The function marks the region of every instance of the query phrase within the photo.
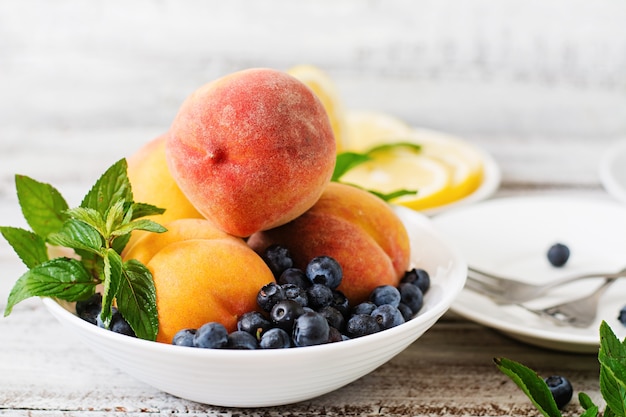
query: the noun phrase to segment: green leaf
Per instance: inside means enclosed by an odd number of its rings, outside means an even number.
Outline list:
[[[113,231],[116,230],[119,225],[123,224],[125,215],[124,206],[124,200],[118,200],[107,210],[106,217],[106,232],[105,236],[106,238],[110,237]]]
[[[403,190],[399,190],[389,193],[382,193],[377,191],[369,190],[369,192],[375,195],[376,195],[383,200],[388,202],[392,200],[400,197],[406,195],[414,195],[418,193],[418,191],[416,190],[411,190],[401,189]]]
[[[79,220],[72,219],[68,219],[63,225],[62,229],[59,232],[53,233],[48,236],[48,240],[51,244],[75,249],[79,249],[99,253],[103,244],[103,239],[100,233],[92,226]]]
[[[124,235],[116,236],[113,241],[111,245],[112,248],[120,255],[130,240],[131,236],[131,234],[126,234]]]
[[[16,304],[28,298],[35,296],[46,296],[59,298],[68,301],[76,301],[90,296],[94,292],[96,283],[91,275],[83,266],[80,261],[69,258],[54,258],[32,268],[20,277],[10,292],[4,314],[8,316]]]
[[[49,234],[57,231],[61,228],[66,217],[64,213],[68,206],[65,200],[59,192],[49,184],[39,182],[26,176],[16,174],[15,179],[18,200],[23,214],[26,221],[33,231],[38,235],[44,238]]]
[[[602,364],[600,367],[600,391],[609,408],[618,416],[624,416],[626,411],[626,393],[623,386],[618,381],[615,377],[610,367]]]
[[[84,198],[80,206],[93,209],[105,216],[111,206],[120,200],[125,201],[132,201],[132,193],[131,186],[126,173],[127,167],[127,163],[125,159],[121,159],[109,168],[96,182]]]
[[[90,225],[100,232],[104,236],[106,229],[106,223],[103,215],[94,209],[82,207],[77,207],[66,210],[66,212],[69,217],[83,222]]]
[[[367,152],[368,156],[374,153],[383,151],[384,152],[392,151],[399,148],[407,148],[412,151],[417,152],[421,152],[421,145],[410,142],[396,142],[392,143],[387,143],[379,145],[369,149]]]
[[[166,210],[164,208],[160,208],[150,204],[140,203],[132,203],[132,220],[137,219],[143,217],[163,214]]]
[[[544,380],[535,372],[529,368],[517,362],[504,358],[495,358],[494,361],[499,370],[510,378],[527,396],[539,411],[546,417],[561,417],[561,413],[557,406],[553,396]]]
[[[586,410],[596,406],[591,399],[586,393],[581,392],[578,396],[580,405]]]
[[[598,359],[600,363],[600,391],[608,406],[615,415],[622,417],[626,416],[626,364],[624,363],[626,356],[626,348],[623,342],[620,342],[608,324],[603,320],[600,327],[600,347],[598,355]]]
[[[102,309],[100,317],[107,328],[109,326],[112,314],[111,307],[122,281],[123,262],[121,257],[114,249],[110,248],[105,252],[103,267],[103,284]]]
[[[32,268],[48,260],[47,248],[44,239],[32,232],[24,229],[12,227],[0,227],[0,232],[23,262],[28,268]]]
[[[161,225],[153,221],[145,219],[139,219],[141,220],[136,220],[122,226],[115,230],[110,234],[113,236],[119,236],[127,234],[135,230],[142,230],[157,233],[162,233],[168,230]]]
[[[338,154],[336,158],[336,162],[333,174],[330,181],[337,181],[347,172],[353,168],[372,159],[369,155],[353,152],[343,152]]]
[[[158,332],[158,316],[156,306],[156,292],[152,276],[147,267],[135,260],[130,260],[124,263],[123,270],[123,278],[118,292],[117,301],[118,308],[120,312],[126,319],[137,336],[141,338],[154,341]]]

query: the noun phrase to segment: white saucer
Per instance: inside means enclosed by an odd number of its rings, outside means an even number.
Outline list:
[[[599,170],[600,181],[608,193],[621,202],[626,204],[626,140],[616,142],[606,151],[600,163]]]
[[[543,282],[560,276],[593,271],[617,271],[626,266],[626,207],[611,200],[593,200],[574,197],[515,197],[494,199],[439,214],[433,220],[434,225],[465,257],[469,266],[532,282]],[[577,328],[554,325],[517,306],[502,306],[494,303],[488,298],[465,288],[453,305],[452,310],[467,318],[505,333],[514,338],[538,346],[565,351],[597,353],[600,321],[605,320],[622,340],[626,335],[626,328],[617,318],[620,310],[626,303],[626,280],[620,280],[605,293],[595,323],[588,328]],[[587,280],[566,286],[544,302],[546,306],[567,298],[574,298],[585,295],[599,284]],[[570,259],[564,267],[556,268],[548,262],[546,254],[549,247],[557,241],[566,244],[571,250]]]

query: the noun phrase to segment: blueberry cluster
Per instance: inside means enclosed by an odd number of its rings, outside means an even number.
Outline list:
[[[345,295],[338,289],[343,277],[342,267],[333,257],[319,256],[312,259],[304,270],[295,267],[288,249],[278,245],[271,245],[261,256],[275,275],[276,281],[267,284],[260,289],[257,296],[258,311],[248,312],[239,317],[236,331],[229,333],[223,325],[215,322],[207,323],[197,329],[182,329],[175,336],[172,343],[176,345],[204,348],[245,349],[271,349],[310,346],[356,338],[381,331],[401,324],[415,316],[422,309],[424,293],[430,288],[430,276],[424,269],[414,269],[406,272],[398,286],[385,285],[374,288],[368,300],[352,307]]]
[[[102,310],[102,297],[101,293],[95,293],[90,298],[76,302],[76,313],[78,317],[92,324],[97,325],[102,328],[106,328],[100,317],[100,314]],[[109,325],[109,330],[118,333],[133,337],[137,337],[128,322],[123,317],[116,307],[112,307],[112,314],[111,321]]]

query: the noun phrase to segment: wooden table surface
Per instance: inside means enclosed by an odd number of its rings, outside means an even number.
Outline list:
[[[13,175],[19,173],[54,184],[74,206],[105,168],[166,130],[181,100],[196,87],[220,74],[251,66],[270,66],[283,69],[302,62],[324,66],[336,80],[347,106],[389,111],[415,125],[454,132],[493,155],[502,170],[502,184],[494,196],[556,194],[610,199],[600,184],[597,169],[604,150],[626,136],[624,3],[617,0],[598,2],[591,8],[583,1],[558,0],[538,2],[472,0],[467,2],[391,0],[387,2],[344,1],[340,7],[330,0],[310,3],[302,13],[285,0],[270,0],[271,7],[248,1],[217,2],[189,1],[185,7],[173,0],[113,1],[117,8],[97,0],[88,6],[76,0],[0,2],[0,225],[24,226],[15,195]],[[144,415],[281,416],[538,415],[528,398],[493,365],[492,357],[503,356],[523,362],[543,375],[560,374],[569,377],[576,391],[585,391],[600,403],[596,356],[566,353],[529,346],[449,312],[412,346],[372,373],[335,392],[298,404],[262,409],[228,409],[186,401],[156,390],[104,362],[51,317],[37,298],[18,304],[10,316],[0,319],[0,416],[77,416]],[[24,269],[10,247],[0,238],[0,311],[4,310],[9,290]],[[576,415],[581,411],[575,398],[563,414]]]

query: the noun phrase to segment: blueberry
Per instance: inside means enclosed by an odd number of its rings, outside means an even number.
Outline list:
[[[333,299],[330,305],[339,311],[344,317],[348,317],[350,310],[350,304],[348,299],[343,292],[337,290],[333,290]]]
[[[196,329],[182,329],[177,332],[174,336],[172,342],[173,345],[181,346],[194,347],[194,341],[193,343],[194,336],[196,332]]]
[[[227,349],[246,350],[252,350],[257,349],[258,345],[257,340],[254,336],[247,332],[238,330],[231,333],[228,336]]]
[[[277,279],[277,283],[281,285],[288,284],[292,284],[296,285],[301,288],[305,289],[311,286],[311,282],[306,276],[305,272],[301,269],[292,267],[285,269]]]
[[[399,291],[396,287],[389,285],[383,285],[378,287],[374,288],[370,295],[370,301],[379,306],[386,304],[390,304],[397,308],[401,300],[401,296]]]
[[[292,336],[294,344],[299,347],[317,345],[325,343],[329,340],[330,327],[325,317],[318,313],[314,312],[306,312],[297,318],[294,324]]]
[[[370,301],[366,301],[361,303],[360,303],[353,307],[352,311],[352,315],[361,314],[369,315],[376,309],[377,305]]]
[[[251,311],[243,314],[239,319],[237,323],[237,330],[249,332],[252,335],[258,340],[265,331],[269,330],[272,326],[271,322],[261,313],[257,311]]]
[[[343,272],[341,266],[334,258],[327,256],[318,256],[311,260],[306,267],[306,275],[311,282],[325,285],[332,289],[336,289],[341,283],[343,276]]]
[[[128,323],[123,317],[116,307],[112,306],[111,309],[111,318],[108,329],[114,332],[134,337],[136,336],[134,332]],[[96,325],[102,328],[106,328],[106,327],[99,313],[96,318]]]
[[[97,324],[97,319],[102,309],[102,297],[101,293],[94,293],[90,298],[76,302],[76,312],[77,316],[86,321],[92,324]]]
[[[406,283],[401,283],[398,287],[401,297],[401,303],[407,305],[411,310],[414,314],[418,313],[421,309],[423,305],[423,294],[421,290],[415,285]]]
[[[281,286],[274,282],[270,282],[264,286],[260,289],[257,295],[257,303],[261,309],[267,312],[270,312],[276,303],[285,299],[284,291]]]
[[[556,243],[550,247],[547,253],[547,257],[549,261],[553,266],[558,267],[562,267],[568,260],[570,255],[570,251],[568,247],[561,243]]]
[[[411,308],[405,304],[401,302],[397,307],[398,309],[401,313],[405,321],[407,321],[411,320],[414,316],[414,314]]]
[[[405,322],[404,318],[398,308],[392,305],[388,304],[383,305],[379,306],[370,314],[376,319],[380,326],[383,330],[391,328],[399,325]]]
[[[341,332],[337,329],[331,326],[329,330],[329,334],[328,343],[339,342],[344,340],[344,338]]]
[[[422,293],[426,293],[430,287],[430,277],[427,271],[423,269],[419,268],[414,268],[408,271],[407,271],[401,280],[401,283],[410,283],[419,287]]]
[[[211,322],[203,325],[199,328],[194,336],[194,346],[200,348],[223,348],[227,346],[228,342],[228,333],[226,329],[222,324],[215,322]]]
[[[288,332],[292,330],[294,325],[294,321],[305,312],[302,306],[297,302],[293,300],[282,300],[274,305],[270,314],[271,321],[278,327]]]
[[[325,306],[318,310],[318,313],[326,318],[330,326],[337,329],[341,331],[345,328],[345,320],[344,316],[340,311],[335,308],[331,306]]]
[[[625,306],[621,308],[619,312],[618,319],[622,324],[626,326],[626,306]]]
[[[325,306],[331,305],[333,301],[333,290],[326,286],[322,284],[315,283],[311,287],[307,289],[307,294],[309,307],[315,310],[319,309]]]
[[[305,289],[298,286],[294,284],[289,283],[287,284],[282,284],[281,286],[287,300],[291,300],[295,301],[304,307],[308,306],[308,297]]]
[[[568,404],[571,399],[573,395],[573,388],[569,380],[564,377],[560,376],[550,376],[544,379],[553,396],[558,408],[561,409]]]
[[[117,311],[113,312],[109,328],[113,332],[133,337],[136,337],[136,335],[129,323],[126,321],[119,311],[115,310]]]
[[[371,315],[361,314],[354,314],[348,321],[346,325],[346,335],[351,338],[355,338],[375,333],[380,331],[381,327],[376,318]]]
[[[290,253],[288,249],[279,245],[275,244],[270,246],[262,253],[261,257],[265,262],[276,278],[277,278],[281,275],[283,271],[293,266],[293,260]]]
[[[263,334],[259,343],[259,346],[263,349],[274,349],[289,348],[292,346],[291,342],[291,338],[289,334],[285,330],[278,328],[272,328]]]

